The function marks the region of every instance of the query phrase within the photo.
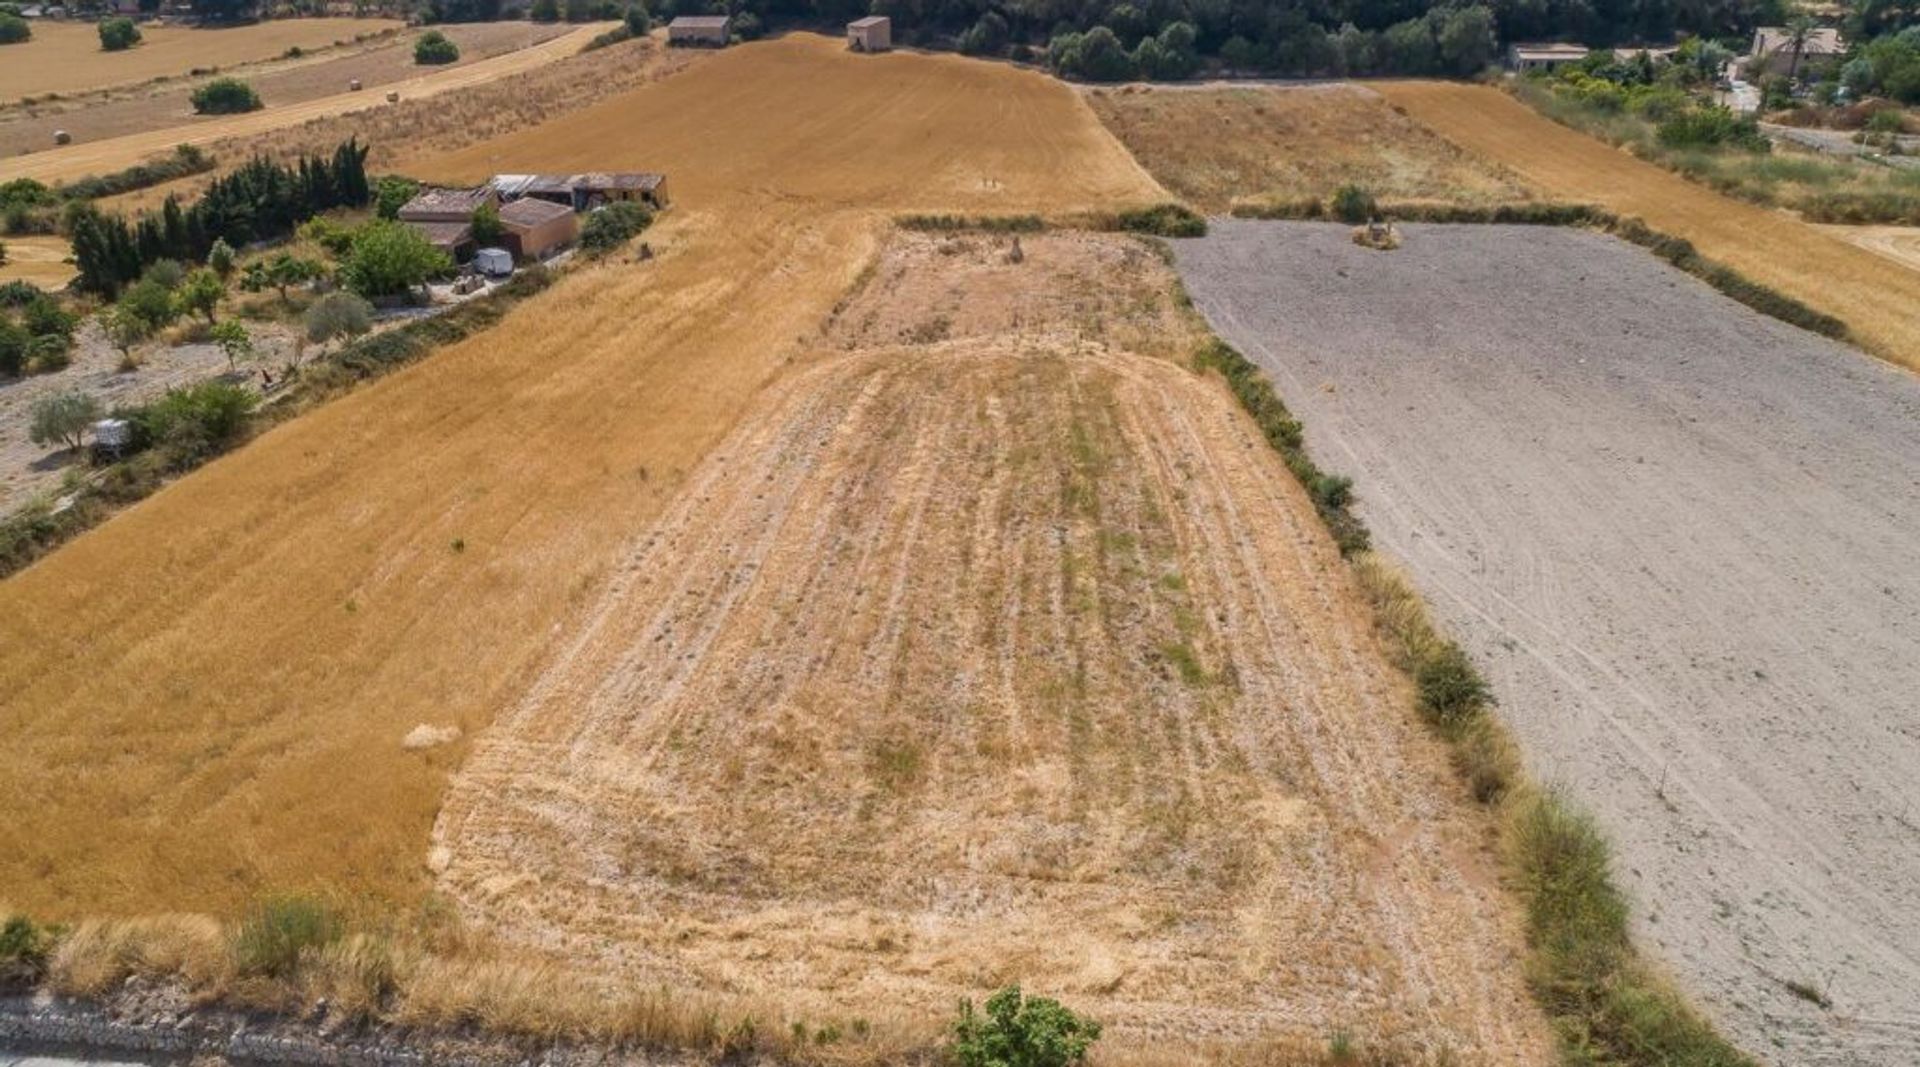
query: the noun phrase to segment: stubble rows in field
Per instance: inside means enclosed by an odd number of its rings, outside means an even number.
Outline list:
[[[302,18],[272,20],[244,26],[205,29],[158,25],[143,26],[143,40],[134,48],[119,52],[102,51],[96,27],[92,22],[39,19],[32,21],[33,37],[25,43],[7,46],[0,67],[0,100],[9,103],[24,97],[102,89],[159,78],[187,75],[190,71],[272,59],[295,47],[311,50],[356,37],[401,28],[403,23],[392,19]]]
[[[1487,831],[1411,711],[1306,494],[1217,382],[1133,346],[1184,356],[1194,341],[1160,260],[1131,238],[1030,237],[1018,263],[999,240],[913,238],[894,244],[819,346],[758,403],[693,477],[671,510],[631,550],[521,703],[484,735],[455,781],[435,835],[439,885],[477,925],[527,946],[607,968],[626,985],[776,999],[813,1018],[850,1018],[879,1006],[938,1017],[959,997],[1012,980],[1063,994],[1112,1028],[1109,1050],[1137,1045],[1165,1057],[1321,1046],[1334,1029],[1425,1061],[1447,1049],[1462,1062],[1540,1062],[1545,1034],[1519,980],[1517,932],[1481,850]]]
[[[479,177],[495,170],[664,169],[677,203],[649,238],[661,255],[644,265],[618,260],[570,276],[491,331],[282,427],[165,490],[0,586],[0,727],[8,738],[0,765],[0,895],[48,917],[175,908],[229,911],[269,888],[335,885],[378,896],[407,898],[426,889],[425,846],[444,783],[472,736],[517,697],[559,623],[594,594],[620,546],[651,518],[852,283],[871,250],[881,210],[1052,211],[1148,202],[1163,195],[1065,87],[1036,75],[947,57],[845,55],[840,42],[795,38],[735,49],[607,103],[420,168],[424,177]],[[447,747],[406,750],[401,741],[420,723],[465,731]]]

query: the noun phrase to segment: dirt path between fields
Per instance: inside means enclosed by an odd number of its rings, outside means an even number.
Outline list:
[[[1600,204],[1621,215],[1639,216],[1656,229],[1691,240],[1701,253],[1846,322],[1860,344],[1884,358],[1920,371],[1920,272],[1891,269],[1881,257],[1827,235],[1789,215],[1737,201],[1550,120],[1493,87],[1438,82],[1386,82],[1373,85],[1393,103],[1453,142],[1505,165],[1550,198]]]
[[[383,106],[387,92],[397,92],[402,100],[416,100],[483,83],[528,70],[577,54],[588,41],[615,23],[590,24],[528,48],[389,84],[381,89],[339,93],[283,106],[272,106],[250,113],[144,131],[92,143],[73,145],[0,161],[0,181],[25,177],[50,183],[120,170],[184,144],[203,145],[226,138],[253,136],[311,121]]]
[[[1634,895],[1637,932],[1749,1050],[1780,1063],[1911,1067],[1920,1052],[1920,730],[1920,573],[1912,548],[1920,516],[1920,379],[1745,309],[1633,247],[1584,231],[1534,228],[1405,226],[1405,248],[1380,254],[1352,245],[1345,226],[1227,222],[1206,239],[1178,243],[1179,265],[1197,304],[1223,335],[1272,372],[1324,467],[1356,477],[1362,514],[1488,671],[1532,765],[1599,813],[1618,847],[1619,880]],[[1798,981],[1832,997],[1827,1011],[1788,991]]]

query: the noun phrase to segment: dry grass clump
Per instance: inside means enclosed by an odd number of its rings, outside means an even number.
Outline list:
[[[1378,226],[1367,224],[1354,227],[1350,236],[1356,245],[1382,251],[1389,251],[1399,248],[1403,242],[1400,230],[1390,222]]]
[[[1385,197],[1483,205],[1529,199],[1529,189],[1510,172],[1463,151],[1406,116],[1364,87],[1343,84],[1307,87],[1123,92],[1096,90],[1087,94],[1094,111],[1163,185],[1204,212],[1222,214],[1242,199],[1264,201],[1325,196],[1344,184],[1365,185]]]
[[[47,966],[47,984],[55,991],[68,996],[94,996],[110,991],[131,976],[177,978],[193,989],[223,988],[236,973],[231,957],[227,954],[224,930],[217,921],[202,915],[163,915],[154,917],[81,921],[60,938]]]

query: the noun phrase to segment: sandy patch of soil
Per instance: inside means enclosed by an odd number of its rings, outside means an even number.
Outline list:
[[[1830,235],[1882,256],[1909,269],[1920,270],[1920,227],[1822,225],[1817,228]]]
[[[1381,197],[1481,204],[1527,200],[1529,190],[1510,172],[1459,149],[1394,108],[1372,90],[1349,82],[1282,86],[1207,88],[1134,86],[1087,90],[1089,102],[1101,119],[1163,185],[1204,212],[1225,213],[1236,200],[1326,198],[1343,184],[1358,183]]]
[[[168,25],[142,25],[143,42],[128,51],[110,53],[101,50],[96,26],[90,22],[33,20],[33,39],[23,44],[6,46],[4,65],[0,65],[0,99],[11,103],[24,97],[100,89],[184,74],[195,68],[225,67],[275,58],[294,45],[309,50],[400,27],[402,23],[389,19],[302,18],[273,20],[245,26],[203,29]]]
[[[1512,169],[1546,198],[1600,204],[1621,215],[1640,217],[1655,229],[1691,240],[1701,253],[1846,322],[1861,345],[1891,361],[1920,370],[1920,273],[1890,270],[1884,258],[1824,234],[1784,213],[1734,200],[1548,119],[1499,90],[1485,86],[1425,81],[1375,83],[1389,100],[1454,143]]]
[[[1386,254],[1352,246],[1344,227],[1227,222],[1206,239],[1178,243],[1179,266],[1197,304],[1224,336],[1272,372],[1323,465],[1356,478],[1362,515],[1488,672],[1532,766],[1598,812],[1618,848],[1617,876],[1634,898],[1636,934],[1756,1056],[1793,1064],[1908,1066],[1920,1049],[1920,761],[1920,579],[1912,541],[1920,517],[1920,379],[1743,308],[1634,248],[1587,231],[1406,225],[1404,247]],[[1806,982],[1833,999],[1826,1011],[1789,991],[1786,982]]]
[[[1114,345],[1119,336],[1194,341],[1171,299],[1171,272],[1132,238],[1029,238],[1016,265],[1000,241],[903,237],[827,335],[696,471],[668,514],[634,543],[522,701],[480,738],[434,832],[441,888],[490,931],[614,970],[625,983],[772,997],[839,1018],[877,1004],[938,1017],[958,998],[1015,979],[1062,993],[1112,1026],[1115,1043],[1190,1050],[1205,1043],[1321,1042],[1334,1027],[1487,1062],[1537,1062],[1545,1036],[1518,978],[1518,936],[1490,875],[1483,818],[1470,809],[1383,658],[1308,499],[1215,379]]]
[[[364,92],[431,71],[453,69],[540,43],[570,30],[566,25],[504,22],[437,27],[462,50],[458,63],[440,67],[420,67],[413,62],[412,48],[421,31],[402,34],[328,58],[287,61],[248,69],[244,75],[268,106],[298,103],[346,91],[351,81],[360,80]],[[53,131],[65,130],[78,142],[91,142],[162,127],[184,127],[218,120],[217,116],[198,116],[193,110],[189,95],[202,79],[169,81],[162,85],[80,101],[65,100],[33,107],[18,107],[0,111],[0,155],[13,155],[54,148]]]

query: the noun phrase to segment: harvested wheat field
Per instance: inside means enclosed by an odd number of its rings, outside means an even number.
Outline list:
[[[117,171],[169,152],[181,144],[205,145],[226,140],[240,140],[244,149],[257,137],[302,124],[390,107],[381,91],[349,92],[343,86],[340,92],[276,106],[270,99],[261,110],[235,115],[192,118],[180,115],[181,122],[90,143],[77,143],[0,161],[0,181],[23,177],[53,183]],[[405,100],[421,101],[538,68],[577,54],[585,44],[613,23],[585,25],[530,47],[449,68],[435,68],[384,87]]]
[[[1193,300],[1222,334],[1268,370],[1303,420],[1320,462],[1356,479],[1360,509],[1384,550],[1399,558],[1487,673],[1531,767],[1595,811],[1617,846],[1617,879],[1632,899],[1636,941],[1668,964],[1732,1038],[1764,1061],[1826,1067],[1912,1067],[1920,1051],[1920,740],[1913,715],[1920,688],[1920,570],[1912,562],[1920,517],[1920,378],[1744,308],[1637,248],[1596,233],[1560,228],[1405,225],[1402,248],[1386,254],[1355,246],[1342,225],[1228,222],[1177,250]]]
[[[67,261],[71,255],[71,245],[65,238],[50,236],[11,236],[0,239],[5,249],[6,259],[0,266],[0,281],[24,280],[45,288],[55,288],[66,285],[76,274],[75,268]]]
[[[1089,102],[1105,124],[1162,184],[1203,212],[1223,214],[1236,202],[1327,197],[1343,184],[1361,184],[1383,199],[1436,201],[1481,205],[1529,199],[1527,187],[1504,168],[1462,150],[1406,116],[1370,89],[1350,82],[1289,86],[1205,89],[1137,86],[1087,90]]]
[[[404,24],[398,20],[346,18],[281,19],[227,28],[190,28],[150,24],[141,26],[142,42],[123,52],[103,52],[95,25],[89,22],[35,19],[31,40],[7,47],[0,68],[0,101],[86,91],[187,74],[194,69],[226,67],[279,57],[293,46],[311,50],[364,35],[400,29]]]
[[[1217,380],[1134,348],[1188,352],[1196,336],[1172,300],[1171,271],[1130,237],[1031,237],[1017,265],[996,240],[913,237],[893,244],[833,326],[702,464],[666,515],[631,547],[520,703],[480,737],[434,833],[440,886],[477,925],[534,948],[604,965],[631,987],[770,998],[816,1018],[853,1016],[876,1004],[938,1018],[961,996],[1011,980],[1065,993],[1112,1028],[1111,1053],[1137,1044],[1163,1058],[1323,1046],[1333,1028],[1418,1062],[1542,1063],[1546,1034],[1519,978],[1519,939],[1484,850],[1489,829],[1418,722],[1307,496]]]
[[[1437,82],[1391,82],[1378,85],[1387,99],[1449,140],[1514,170],[1545,198],[1599,204],[1619,214],[1640,217],[1654,228],[1689,240],[1704,254],[1807,304],[1844,320],[1856,341],[1882,357],[1912,369],[1920,369],[1920,273],[1895,269],[1874,253],[1850,245],[1788,215],[1736,201],[1543,117],[1513,98],[1491,87]]]
[[[192,92],[215,76],[209,75],[25,106],[0,109],[0,157],[55,148],[54,130],[66,130],[75,142],[88,143],[158,128],[219,121],[219,117],[195,115],[190,100]],[[296,103],[341,93],[356,79],[367,94],[424,72],[413,60],[413,45],[424,30],[388,34],[356,46],[252,65],[243,75],[270,107]],[[522,22],[451,24],[438,30],[454,42],[462,54],[454,65],[431,68],[442,71],[521,49],[572,31],[568,25]]]
[[[1067,211],[1164,197],[1068,88],[1035,74],[951,57],[846,55],[840,41],[800,36],[712,54],[670,78],[449,159],[440,174],[485,174],[497,159],[529,169],[665,169],[677,204],[647,236],[659,255],[643,265],[616,259],[571,275],[490,331],[278,428],[134,507],[0,585],[0,733],[0,895],[45,917],[176,908],[230,912],[265,889],[334,885],[388,899],[425,892],[427,839],[449,774],[499,709],[515,705],[562,623],[595,599],[631,537],[659,515],[698,463],[827,316],[869,259],[886,210]],[[402,747],[421,724],[462,734],[440,747]]]

